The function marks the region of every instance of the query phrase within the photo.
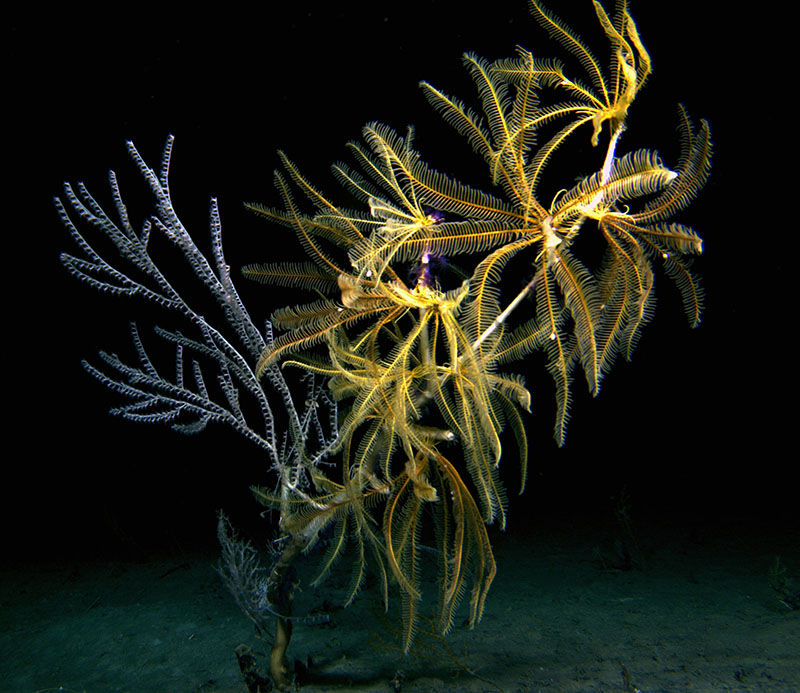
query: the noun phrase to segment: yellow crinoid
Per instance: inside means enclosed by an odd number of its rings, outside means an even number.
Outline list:
[[[316,291],[316,301],[275,311],[272,322],[284,332],[260,356],[259,375],[279,363],[326,376],[332,396],[346,405],[339,426],[341,463],[335,472],[314,469],[313,492],[293,491],[278,500],[263,492],[264,500],[294,507],[287,530],[313,541],[327,523],[337,526],[325,566],[341,555],[349,536],[357,547],[352,596],[362,584],[366,557],[372,553],[385,580],[392,574],[400,587],[404,605],[406,650],[411,644],[420,603],[421,523],[426,514],[433,515],[440,580],[439,629],[447,632],[462,594],[470,589],[470,623],[478,621],[496,568],[484,525],[506,522],[506,498],[498,474],[505,428],[514,433],[519,451],[521,486],[525,484],[527,443],[521,412],[530,410],[530,396],[521,377],[506,371],[506,364],[542,351],[557,392],[555,439],[563,444],[569,412],[570,389],[576,369],[582,370],[590,391],[595,394],[618,355],[628,358],[652,313],[654,277],[660,267],[678,284],[691,325],[698,324],[703,295],[690,269],[691,258],[703,249],[697,233],[671,219],[697,196],[710,171],[711,142],[707,123],[695,127],[681,107],[682,154],[674,166],[667,167],[656,152],[644,149],[618,154],[629,111],[653,68],[625,1],[619,0],[612,16],[595,0],[594,10],[611,49],[609,66],[604,70],[582,39],[536,0],[531,0],[532,15],[578,62],[589,81],[571,76],[562,61],[537,58],[521,47],[515,57],[490,62],[470,53],[463,59],[477,87],[481,114],[426,82],[421,85],[432,105],[466,140],[487,166],[490,192],[471,187],[427,165],[414,148],[411,127],[404,137],[380,123],[365,126],[363,142],[349,144],[356,165],[336,164],[334,174],[356,201],[353,206],[339,205],[315,188],[283,154],[284,173],[275,174],[284,209],[250,205],[253,210],[294,231],[308,257],[305,262],[249,265],[244,274],[260,281]],[[542,180],[565,143],[577,131],[586,131],[593,146],[577,168],[596,172],[577,180],[571,175],[554,198],[542,199]],[[501,279],[513,262],[526,268],[524,289],[511,297]],[[577,238],[593,233],[604,249],[601,262],[583,256]],[[509,329],[528,296],[531,314]],[[315,208],[305,213],[295,199],[295,188]],[[459,270],[447,276],[444,260],[458,260]]]

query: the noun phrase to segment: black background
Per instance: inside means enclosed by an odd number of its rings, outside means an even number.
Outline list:
[[[280,203],[271,183],[279,147],[322,189],[335,191],[328,164],[346,156],[345,146],[367,121],[378,120],[402,131],[410,122],[417,127],[417,147],[431,164],[484,187],[482,165],[429,106],[416,85],[421,78],[476,105],[475,93],[459,59],[465,50],[493,59],[510,55],[518,42],[541,56],[563,55],[529,15],[524,0],[498,0],[475,10],[453,0],[411,0],[401,3],[283,3],[253,12],[233,4],[183,12],[119,5],[95,12],[18,8],[8,21],[6,48],[11,97],[6,102],[6,287],[3,496],[4,556],[117,555],[213,545],[216,509],[222,508],[255,533],[268,531],[247,487],[271,481],[258,450],[220,426],[186,439],[164,428],[137,426],[106,414],[119,401],[84,373],[79,363],[102,349],[130,355],[127,322],[135,316],[146,336],[153,321],[170,327],[170,320],[134,303],[106,298],[71,279],[58,262],[59,251],[75,251],[50,202],[65,180],[82,180],[105,201],[107,168],[119,171],[131,208],[145,214],[147,198],[125,153],[124,141],[131,138],[154,166],[169,131],[176,135],[171,181],[176,209],[196,239],[206,239],[209,197],[220,199],[227,256],[230,265],[297,257],[294,238],[243,210],[242,201]],[[608,519],[624,488],[635,515],[688,525],[729,519],[757,524],[768,532],[796,531],[798,525],[793,328],[797,313],[789,280],[795,245],[785,160],[798,125],[770,100],[784,80],[774,37],[781,16],[723,17],[695,2],[634,2],[631,9],[654,64],[654,73],[632,110],[623,148],[645,145],[660,149],[669,165],[676,152],[676,102],[683,102],[694,118],[709,118],[716,148],[712,178],[697,202],[681,217],[705,238],[705,254],[696,264],[707,294],[703,324],[689,331],[676,293],[663,276],[657,280],[658,309],[631,363],[619,363],[593,401],[578,380],[567,444],[559,450],[552,441],[553,392],[539,360],[521,367],[533,389],[534,415],[528,418],[531,454],[527,492],[516,497],[514,458],[505,460],[511,500],[510,530],[523,533],[538,523]],[[604,55],[603,39],[589,1],[549,3]],[[238,285],[257,323],[280,305],[301,300],[241,280]],[[597,163],[569,162],[566,171],[585,175]]]

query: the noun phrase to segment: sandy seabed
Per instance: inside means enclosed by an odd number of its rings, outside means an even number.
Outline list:
[[[548,531],[542,528],[527,537],[498,534],[494,537],[498,571],[481,623],[473,630],[458,624],[445,640],[421,629],[411,655],[403,657],[398,648],[397,597],[387,616],[371,582],[348,610],[335,606],[346,585],[347,571],[319,587],[302,586],[297,598],[297,613],[325,611],[328,623],[297,623],[289,652],[299,668],[301,691],[324,691],[800,691],[800,612],[788,609],[769,586],[769,570],[778,555],[791,574],[800,568],[800,541],[790,533],[774,533],[745,526],[721,525],[694,532],[667,526],[639,528],[642,569],[620,570],[613,567],[613,537],[602,529],[583,526]],[[215,554],[160,557],[136,562],[78,562],[7,567],[0,574],[0,692],[13,693],[45,691],[112,692],[246,692],[233,650],[244,642],[262,657],[268,648],[236,606],[215,571]],[[435,584],[426,584],[422,593],[435,595]]]

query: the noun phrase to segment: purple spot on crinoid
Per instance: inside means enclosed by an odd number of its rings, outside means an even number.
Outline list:
[[[446,218],[444,212],[435,209],[424,205],[423,210],[424,212],[430,220],[434,223],[439,223],[443,222]]]
[[[409,274],[410,279],[418,286],[427,287],[431,287],[438,283],[438,279],[447,268],[448,264],[446,258],[431,251],[426,250],[421,257],[419,264],[412,268]]]

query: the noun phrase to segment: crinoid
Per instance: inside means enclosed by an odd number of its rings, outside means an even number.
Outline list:
[[[365,126],[363,143],[350,143],[355,165],[336,164],[334,174],[358,203],[354,208],[339,206],[314,187],[283,154],[284,172],[275,174],[284,209],[250,205],[253,210],[295,231],[310,261],[297,264],[276,263],[245,266],[244,275],[265,282],[314,290],[326,296],[311,303],[276,310],[272,321],[285,331],[261,354],[260,372],[282,362],[327,377],[333,397],[348,404],[341,428],[339,477],[315,476],[317,495],[296,498],[298,530],[315,536],[329,518],[339,520],[329,564],[352,534],[362,566],[368,546],[399,583],[404,602],[405,648],[410,644],[418,611],[420,523],[426,503],[432,505],[440,546],[440,631],[449,630],[460,595],[470,586],[470,624],[479,620],[496,569],[484,524],[505,524],[506,500],[497,472],[502,452],[501,433],[508,424],[520,446],[522,488],[525,482],[527,443],[520,410],[529,410],[530,397],[521,377],[503,371],[506,363],[543,350],[557,389],[556,441],[564,442],[574,370],[580,367],[593,394],[619,354],[629,358],[643,326],[652,316],[654,267],[659,265],[678,283],[691,324],[698,324],[703,297],[686,258],[702,251],[702,241],[690,227],[669,220],[694,199],[709,174],[711,147],[707,123],[695,128],[681,107],[682,157],[669,169],[652,150],[617,153],[631,105],[651,73],[651,61],[624,0],[611,17],[597,1],[592,4],[610,47],[610,63],[605,71],[582,39],[559,19],[532,0],[533,17],[579,62],[589,82],[571,77],[562,61],[538,59],[521,47],[515,57],[490,62],[469,53],[463,59],[478,91],[482,115],[424,81],[421,86],[432,104],[485,162],[494,192],[480,191],[428,166],[413,147],[413,128],[404,136],[377,122]],[[540,182],[565,141],[581,131],[595,148],[608,136],[595,173],[569,185],[549,205],[540,198]],[[533,277],[505,307],[499,281],[506,266],[526,253]],[[448,286],[437,277],[432,261],[458,256],[468,267],[465,281]],[[582,234],[596,234],[606,249],[597,268],[582,260],[574,242]],[[508,332],[505,324],[527,294],[534,298],[533,316]],[[377,504],[382,505],[382,541],[372,528]],[[292,189],[298,189],[315,210],[303,213]]]

